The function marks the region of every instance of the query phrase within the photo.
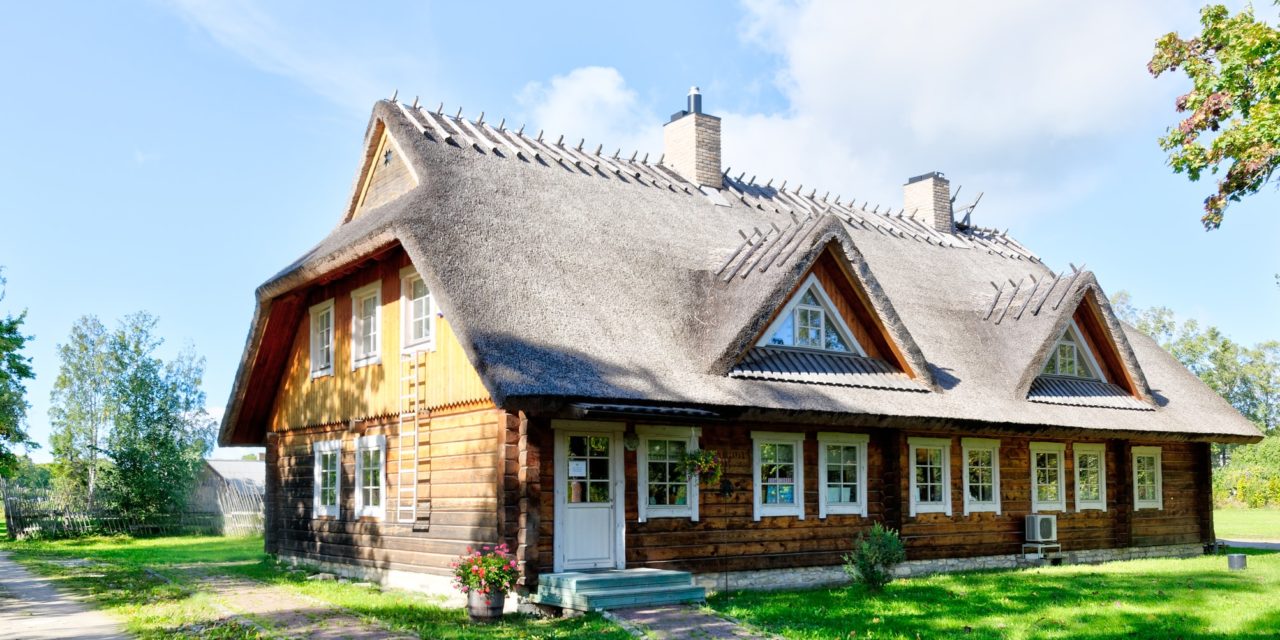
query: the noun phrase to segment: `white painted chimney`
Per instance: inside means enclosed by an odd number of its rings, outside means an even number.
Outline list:
[[[941,172],[934,171],[926,174],[910,178],[904,188],[904,207],[907,214],[916,220],[942,233],[954,233],[954,223],[949,182]]]
[[[719,189],[723,186],[721,163],[721,118],[702,113],[702,97],[697,86],[691,88],[688,98],[687,109],[675,113],[664,127],[664,158],[663,163],[694,184]]]

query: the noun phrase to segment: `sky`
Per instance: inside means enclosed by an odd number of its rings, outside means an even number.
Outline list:
[[[78,317],[92,313],[110,325],[137,309],[158,314],[167,356],[188,343],[208,359],[204,385],[211,414],[221,416],[250,325],[254,288],[316,243],[339,221],[355,175],[372,104],[393,94],[458,111],[626,150],[661,153],[661,124],[682,105],[691,84],[701,87],[706,111],[723,117],[723,158],[732,172],[799,183],[862,201],[900,206],[906,178],[939,169],[961,188],[961,205],[982,192],[974,223],[1007,230],[1056,269],[1085,264],[1109,293],[1126,289],[1138,306],[1166,306],[1250,344],[1280,337],[1279,197],[1272,188],[1229,209],[1222,229],[1207,233],[1198,222],[1210,185],[1172,174],[1155,140],[1174,122],[1173,99],[1188,88],[1185,76],[1150,77],[1144,69],[1156,39],[1169,31],[1194,32],[1199,5],[1175,1],[1050,3],[992,0],[979,3],[782,2],[482,3],[149,0],[70,3],[55,1],[6,4],[0,26],[0,262],[8,281],[0,314],[25,312],[37,379],[28,385],[29,431],[42,446],[31,455],[48,460],[48,397],[58,366],[56,350]],[[218,450],[217,457],[238,457],[242,450]]]

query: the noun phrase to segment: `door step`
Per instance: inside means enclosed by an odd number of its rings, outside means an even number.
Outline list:
[[[691,574],[687,572],[652,569],[631,569],[594,572],[569,572],[540,575],[538,591],[528,598],[533,603],[580,611],[597,611],[616,608],[704,602],[706,597],[705,589],[694,585]]]

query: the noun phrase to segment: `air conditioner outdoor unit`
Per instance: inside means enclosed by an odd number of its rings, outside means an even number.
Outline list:
[[[1057,538],[1057,524],[1055,515],[1038,515],[1034,514],[1026,516],[1026,535],[1027,541],[1035,543],[1054,542]]]

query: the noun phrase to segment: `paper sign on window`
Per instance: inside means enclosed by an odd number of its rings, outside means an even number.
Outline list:
[[[585,478],[587,475],[587,462],[584,460],[573,460],[569,462],[569,478]]]

